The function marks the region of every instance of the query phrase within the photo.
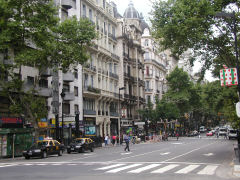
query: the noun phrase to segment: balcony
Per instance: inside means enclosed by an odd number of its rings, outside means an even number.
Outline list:
[[[65,95],[64,100],[67,101],[71,101],[75,99],[75,97],[74,92],[65,92]]]
[[[145,92],[152,92],[154,90],[152,89],[145,89]]]
[[[52,89],[43,87],[38,87],[37,90],[39,95],[45,97],[51,97],[52,95]]]
[[[128,58],[128,54],[124,52],[123,51],[123,56],[126,58]]]
[[[70,72],[66,72],[68,73],[63,73],[63,81],[72,82],[74,81],[74,74]]]
[[[116,79],[119,79],[119,76],[118,75],[111,72],[109,72],[109,76]]]
[[[124,98],[126,99],[129,99],[129,94],[124,94]]]
[[[83,111],[84,115],[96,115],[96,111],[94,110],[86,110],[84,109]]]
[[[96,72],[96,66],[90,65],[91,64],[86,64],[84,67],[94,72]]]
[[[73,1],[71,0],[62,0],[61,3],[63,8],[67,9],[71,9],[73,6]]]
[[[120,60],[120,57],[113,53],[111,53],[111,57],[115,59]]]
[[[41,72],[40,73],[41,76],[44,77],[48,77],[52,76],[53,72],[51,69],[47,68]]]
[[[110,116],[117,117],[119,117],[119,114],[116,112],[110,112]]]
[[[92,95],[92,93],[97,94],[101,94],[101,90],[100,89],[89,86],[88,87],[84,87],[84,91],[86,92],[90,92]]]

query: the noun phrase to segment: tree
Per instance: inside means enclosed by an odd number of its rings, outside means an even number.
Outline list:
[[[19,115],[23,114],[34,126],[37,130],[37,119],[46,117],[47,113],[45,99],[39,96],[36,87],[38,83],[38,79],[36,79],[34,86],[27,91],[24,88],[24,82],[21,78],[21,69],[26,66],[32,67],[38,70],[40,75],[47,68],[52,68],[56,71],[61,70],[66,71],[73,66],[84,63],[88,57],[86,49],[87,47],[92,45],[92,41],[96,36],[95,29],[91,22],[86,19],[77,20],[76,17],[70,18],[62,22],[59,21],[57,14],[57,9],[54,5],[53,1],[49,0],[0,0],[0,54],[3,54],[2,59],[3,63],[0,64],[1,75],[0,84],[2,88],[1,92],[1,96],[6,97],[10,105],[9,112]],[[6,82],[6,77],[8,78]]]
[[[182,53],[189,49],[193,49],[193,56],[191,59],[191,64],[197,59],[201,61],[203,65],[202,68],[202,76],[207,68],[208,70],[212,64],[215,68],[215,76],[218,77],[219,73],[219,68],[224,64],[230,67],[235,66],[235,57],[233,31],[231,27],[231,19],[225,18],[216,18],[216,13],[223,11],[232,11],[232,4],[239,10],[240,4],[239,0],[215,0],[211,1],[207,0],[169,0],[165,1],[159,0],[153,5],[153,17],[152,21],[154,38],[158,38],[163,49],[171,49],[172,55],[178,58]],[[239,27],[239,11],[236,13],[237,24]]]

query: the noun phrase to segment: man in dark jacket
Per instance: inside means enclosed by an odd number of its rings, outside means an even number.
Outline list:
[[[126,151],[128,148],[128,151],[130,151],[129,146],[129,138],[128,133],[126,136],[125,134],[124,140],[126,144],[126,146],[124,150]]]

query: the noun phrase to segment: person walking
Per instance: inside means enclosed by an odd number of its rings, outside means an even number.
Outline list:
[[[126,150],[130,151],[129,144],[129,137],[127,133],[124,137],[124,140],[126,144],[126,146],[124,150],[126,151]]]
[[[106,147],[108,144],[108,134],[107,134],[104,139],[105,145]]]
[[[115,144],[116,140],[116,136],[114,134],[112,137],[112,141],[113,147]]]

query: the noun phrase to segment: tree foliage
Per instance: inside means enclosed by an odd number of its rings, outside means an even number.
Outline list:
[[[32,89],[26,91],[24,88],[24,80],[21,79],[21,69],[26,66],[34,68],[39,71],[39,75],[48,68],[52,68],[56,71],[60,70],[67,71],[72,67],[85,62],[88,58],[87,47],[92,45],[92,41],[96,36],[95,28],[88,19],[77,20],[76,17],[69,18],[61,23],[58,17],[58,10],[53,1],[51,0],[0,0],[0,59],[3,63],[0,64],[0,72],[1,77],[0,82],[0,87],[2,87],[1,96],[8,98],[10,105],[9,110],[15,114],[22,114],[33,123],[36,124],[36,120],[47,116],[46,101],[43,97],[38,96],[37,88],[39,79],[35,79],[36,81]]]
[[[234,41],[232,23],[232,19],[226,18],[217,18],[216,15],[217,12],[225,11],[232,12],[234,7],[230,5],[235,5],[236,17],[236,21],[237,29],[239,29],[239,12],[240,2],[237,0],[215,0],[211,1],[207,0],[166,0],[168,1],[158,0],[153,7],[153,17],[152,21],[153,27],[153,33],[157,40],[158,38],[163,49],[170,49],[173,56],[178,57],[189,49],[193,49],[193,56],[191,59],[191,64],[197,59],[201,61],[203,65],[202,68],[202,76],[207,68],[208,70],[212,65],[215,67],[214,71],[216,76],[218,76],[220,67],[224,64],[231,67],[236,65],[235,60]]]

